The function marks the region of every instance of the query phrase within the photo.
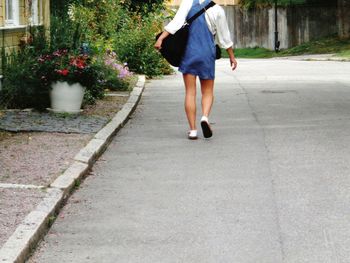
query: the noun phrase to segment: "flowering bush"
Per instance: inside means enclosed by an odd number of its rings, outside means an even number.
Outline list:
[[[163,18],[152,13],[148,16],[141,17],[140,15],[134,15],[117,33],[117,35],[114,40],[114,45],[113,47],[120,59],[127,62],[129,67],[133,72],[147,75],[149,77],[166,74],[170,74],[172,70],[169,65],[161,56],[159,52],[154,49],[154,43],[155,35],[160,32],[162,28]]]
[[[94,70],[89,56],[85,54],[79,54],[77,55],[70,52],[66,49],[57,50],[52,53],[40,55],[37,60],[37,74],[39,78],[42,82],[44,86],[50,86],[52,82],[61,81],[66,81],[71,84],[74,83],[80,83],[83,87],[89,88],[95,85],[98,78],[98,74]]]
[[[99,72],[101,73],[101,78],[99,83],[104,89],[113,90],[127,90],[129,87],[129,83],[133,74],[129,69],[126,63],[120,63],[117,59],[116,53],[108,49],[105,54],[102,56],[97,57],[95,61],[94,60],[94,65],[99,68]]]
[[[34,74],[39,81],[40,79],[40,86],[45,90],[49,91],[51,87],[51,84],[57,81],[65,81],[71,84],[75,83],[79,83],[86,88],[84,98],[83,105],[94,103],[96,99],[102,98],[104,95],[104,90],[100,83],[102,81],[103,77],[99,67],[95,65],[92,56],[85,54],[72,52],[67,49],[58,49],[57,51],[42,54],[36,57],[36,61],[33,66]]]
[[[117,56],[115,52],[110,50],[107,50],[105,58],[105,65],[110,67],[115,70],[118,75],[118,76],[120,79],[124,79],[129,77],[132,76],[132,72],[130,72],[126,62],[123,65],[117,62]]]

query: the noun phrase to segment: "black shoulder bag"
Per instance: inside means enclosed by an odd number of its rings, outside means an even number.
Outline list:
[[[189,27],[193,21],[201,15],[208,9],[216,4],[212,1],[210,3],[197,13],[185,22],[183,26],[174,34],[170,35],[163,40],[162,47],[160,51],[163,57],[173,66],[177,67],[179,66],[186,49],[188,38],[189,31]],[[216,45],[216,57],[219,58],[221,57],[221,52],[220,48]],[[158,39],[162,33],[157,35],[156,39]]]

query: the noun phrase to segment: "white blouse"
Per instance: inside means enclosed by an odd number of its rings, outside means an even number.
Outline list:
[[[225,13],[222,7],[216,4],[216,5],[210,8],[205,12],[205,16],[208,27],[212,34],[216,36],[216,41],[220,47],[226,49],[232,47],[233,45],[227,23]],[[181,4],[174,18],[164,29],[171,34],[175,33],[182,27],[193,4],[193,0],[182,0]],[[200,3],[202,3],[206,0],[199,0]]]

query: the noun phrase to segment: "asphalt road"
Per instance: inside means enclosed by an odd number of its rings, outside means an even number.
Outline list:
[[[211,140],[190,141],[186,138],[187,124],[183,108],[183,88],[181,75],[176,75],[150,81],[147,85],[141,103],[126,127],[121,130],[108,149],[95,166],[92,173],[70,199],[42,244],[30,262],[52,263],[57,262],[184,263],[304,263],[350,263],[350,63],[303,61],[273,59],[269,60],[239,60],[239,67],[235,73],[230,72],[227,59],[217,62],[216,99],[211,119],[214,135]]]

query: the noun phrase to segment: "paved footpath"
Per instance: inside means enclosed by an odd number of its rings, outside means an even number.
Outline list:
[[[52,263],[57,262],[159,263],[283,263],[350,263],[350,63],[334,62],[316,62],[281,60],[239,60],[239,69],[233,73],[229,71],[228,60],[220,60],[217,65],[216,101],[210,120],[213,124],[214,138],[209,140],[190,141],[186,139],[187,124],[183,110],[183,89],[181,76],[172,76],[150,81],[146,88],[141,103],[128,124],[118,134],[108,149],[95,166],[92,173],[70,199],[37,252],[30,262]]]

